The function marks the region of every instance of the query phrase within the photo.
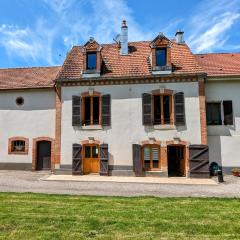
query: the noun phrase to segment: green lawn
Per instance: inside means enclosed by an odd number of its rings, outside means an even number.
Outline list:
[[[204,199],[196,198],[166,198],[144,197],[125,198],[123,197],[97,197],[58,195],[30,194],[0,193],[0,239],[23,239],[25,240],[32,239],[120,239],[199,239],[203,240],[210,239],[240,239],[240,200],[236,199],[222,199],[208,198]]]

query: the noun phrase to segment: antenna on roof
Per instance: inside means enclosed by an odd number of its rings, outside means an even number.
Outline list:
[[[118,44],[120,44],[120,39],[121,35],[119,34],[117,34],[115,38],[112,39]]]

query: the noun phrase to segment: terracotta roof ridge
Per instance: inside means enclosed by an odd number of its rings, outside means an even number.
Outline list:
[[[31,67],[20,67],[6,68],[0,68],[0,72],[2,70],[13,70],[28,69],[35,69],[39,68],[43,69],[48,68],[58,68],[62,66],[60,65],[56,66],[45,66]]]
[[[197,56],[206,55],[222,55],[220,54],[229,55],[236,54],[240,54],[240,52],[220,52],[216,53],[203,53],[193,54]]]

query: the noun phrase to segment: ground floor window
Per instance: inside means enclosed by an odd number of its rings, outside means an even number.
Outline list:
[[[9,139],[8,148],[8,153],[11,154],[28,154],[28,139],[27,139],[23,137],[14,137]]]
[[[160,147],[157,145],[145,145],[143,148],[143,166],[145,170],[161,169],[160,168]]]

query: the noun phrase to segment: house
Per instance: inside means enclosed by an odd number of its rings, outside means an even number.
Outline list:
[[[62,66],[29,68],[0,69],[0,169],[30,169],[34,170],[51,169],[57,174],[89,174],[135,176],[174,176],[205,177],[209,176],[209,165],[213,162],[222,167],[227,173],[234,167],[240,166],[238,154],[240,141],[240,124],[238,107],[240,100],[239,92],[240,86],[240,54],[206,54],[194,55],[184,41],[182,31],[177,31],[174,41],[169,39],[162,32],[150,41],[128,42],[128,25],[123,20],[119,42],[111,44],[100,44],[93,37],[83,46],[74,46],[68,54]]]

